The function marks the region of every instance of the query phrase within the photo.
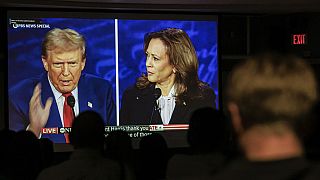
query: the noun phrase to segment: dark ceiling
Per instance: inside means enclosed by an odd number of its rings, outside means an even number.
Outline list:
[[[56,0],[52,1],[46,0],[1,0],[0,6],[11,7],[33,7],[56,8],[97,9],[111,9],[118,10],[116,9],[141,10],[155,10],[178,11],[189,11],[206,12],[229,13],[287,13],[310,12],[320,12],[320,0],[246,0]]]

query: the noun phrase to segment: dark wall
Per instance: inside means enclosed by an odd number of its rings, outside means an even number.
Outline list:
[[[320,13],[297,13],[293,14],[272,14],[238,15],[222,15],[219,21],[220,30],[220,51],[223,56],[245,56],[268,51],[274,51],[286,53],[292,53],[305,58],[320,58],[319,44],[320,40]],[[292,45],[292,34],[301,34],[306,33],[306,45]]]
[[[220,34],[219,38],[220,52],[221,88],[222,101],[224,101],[224,92],[223,92],[228,75],[234,66],[242,61],[251,55],[266,52],[270,52],[291,53],[306,59],[314,69],[319,83],[320,85],[320,13],[297,13],[293,14],[259,14],[221,15],[219,22]],[[300,34],[305,32],[307,35],[307,41],[305,45],[292,45],[292,34]]]
[[[5,91],[6,83],[5,77],[6,67],[5,49],[6,41],[5,32],[5,28],[4,24],[6,24],[4,18],[0,18],[0,25],[1,23],[0,30],[0,72],[0,129],[3,129],[5,126],[5,108],[6,110],[5,103],[6,95]],[[0,8],[0,17],[5,17],[5,13],[3,8]]]
[[[220,53],[223,55],[246,55],[247,51],[247,42],[248,34],[247,36],[248,20],[248,16],[242,15],[221,15],[219,19],[220,35],[219,34],[220,44]]]
[[[287,29],[285,21],[286,17],[286,16],[281,15],[277,16],[255,16],[250,18],[250,43],[251,53],[254,54],[269,51],[286,52],[287,38]]]

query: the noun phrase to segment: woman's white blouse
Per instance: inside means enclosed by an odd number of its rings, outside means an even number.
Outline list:
[[[168,124],[169,124],[171,117],[175,107],[176,102],[175,101],[175,89],[173,85],[172,87],[168,95],[169,96],[165,96],[161,95],[159,99],[157,101],[159,109],[160,114],[162,119],[163,124],[167,125]]]

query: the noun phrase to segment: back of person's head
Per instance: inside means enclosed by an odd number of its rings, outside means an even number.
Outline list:
[[[141,138],[139,145],[140,150],[148,152],[152,151],[155,152],[167,151],[167,144],[165,140],[161,134],[155,133],[150,134],[152,135],[148,135]]]
[[[70,141],[75,148],[95,148],[102,149],[103,147],[105,135],[104,137],[104,125],[102,117],[96,112],[92,111],[84,111],[79,114],[74,120],[73,124],[72,125],[72,130],[70,134]]]
[[[8,129],[3,129],[1,130],[0,131],[0,143],[1,147],[0,150],[4,150],[8,149],[9,145],[13,143],[13,139],[15,136],[16,132]]]
[[[9,173],[8,172],[11,168],[12,163],[13,164],[12,160],[15,155],[14,150],[15,152],[15,138],[16,132],[8,129],[3,129],[1,130],[0,131],[0,160],[1,158],[0,165],[0,175],[4,175]]]
[[[29,150],[31,151],[38,150],[40,147],[39,141],[34,133],[30,131],[21,130],[16,133],[16,141],[21,148],[25,148],[25,150]]]
[[[108,134],[105,141],[106,148],[105,150],[107,157],[112,158],[110,159],[125,160],[130,157],[127,156],[130,156],[132,152],[132,142],[130,137],[127,132],[119,130],[117,131],[113,131]]]
[[[189,144],[192,149],[203,152],[222,151],[224,147],[226,147],[228,143],[231,132],[230,123],[226,119],[221,111],[208,107],[199,109],[195,110],[192,115],[190,120],[188,133],[187,138]]]
[[[42,165],[45,169],[53,164],[54,156],[54,148],[53,143],[50,139],[46,138],[41,138],[39,142],[40,144],[42,159]]]
[[[140,154],[139,159],[140,167],[138,171],[137,179],[165,179],[166,168],[168,161],[168,149],[167,144],[164,138],[161,134],[155,133],[150,134],[152,135],[148,135],[141,138],[139,145],[140,150]]]
[[[247,60],[232,71],[230,75],[227,87],[227,99],[230,111],[230,104],[236,105],[239,109],[242,121],[242,126],[244,130],[248,129],[256,125],[274,125],[279,123],[289,125],[288,127],[292,128],[296,123],[305,118],[310,111],[317,99],[317,86],[314,74],[310,66],[306,64],[303,60],[293,56],[274,54],[266,54],[254,57]]]
[[[35,179],[35,178],[41,170],[42,166],[41,152],[40,147],[39,141],[34,133],[30,131],[20,130],[22,131],[18,131],[15,135],[14,142],[14,148],[11,159],[11,172],[12,170],[11,177],[14,179]]]
[[[76,31],[72,29],[64,29],[54,28],[47,33],[42,43],[42,56],[46,58],[48,57],[48,53],[53,51],[55,53],[67,52],[76,50],[80,50],[82,53],[82,58],[85,59],[85,40],[83,36]]]

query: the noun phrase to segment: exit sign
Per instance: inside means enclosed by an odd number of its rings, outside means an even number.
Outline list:
[[[305,45],[306,43],[306,34],[293,34],[292,37],[292,45]]]

